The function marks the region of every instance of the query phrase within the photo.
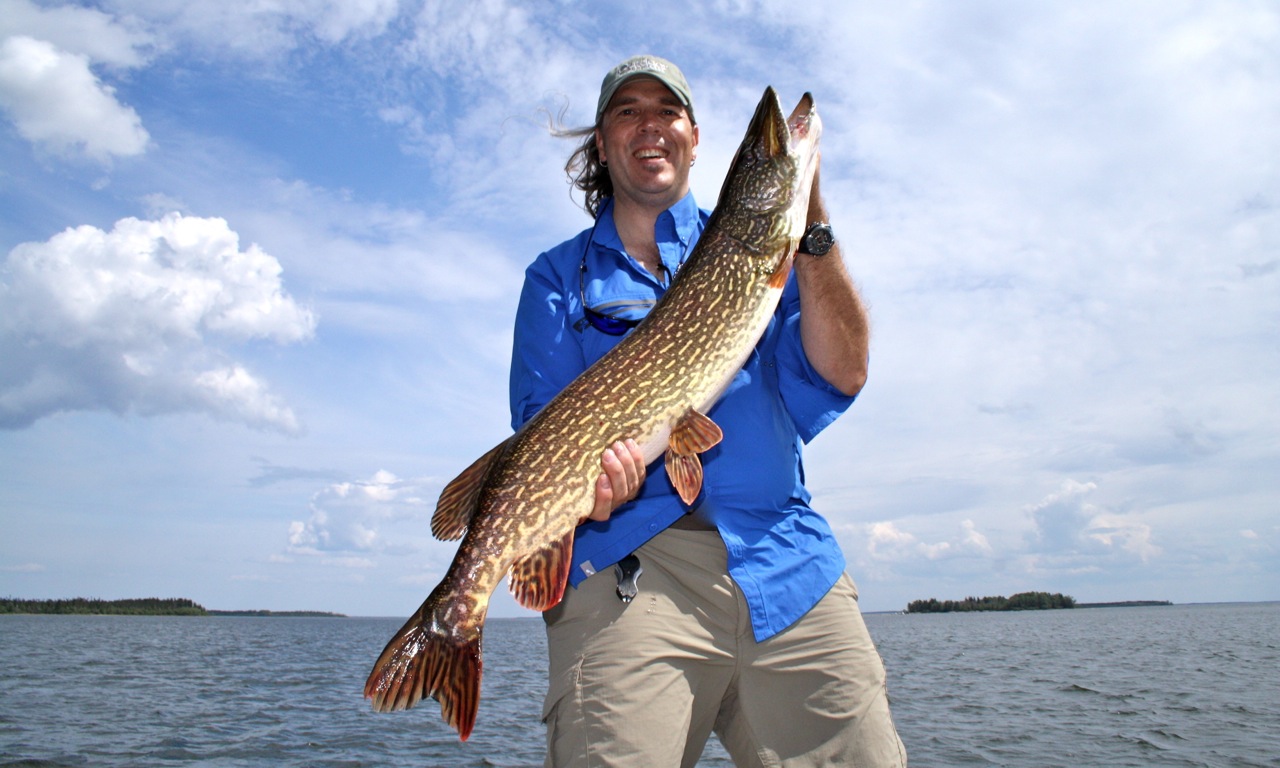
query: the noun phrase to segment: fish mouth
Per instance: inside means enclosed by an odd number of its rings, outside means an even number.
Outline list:
[[[737,196],[737,204],[747,210],[762,212],[784,210],[788,236],[798,240],[807,216],[808,199],[818,164],[822,124],[812,95],[806,92],[789,115],[784,114],[775,90],[770,86],[765,89],[721,192],[720,200],[728,199],[730,187],[741,182],[750,190]]]
[[[803,96],[786,121],[788,132],[788,136],[793,145],[806,144],[816,145],[820,137],[822,124],[817,112],[812,95],[806,92]]]
[[[804,155],[813,153],[821,134],[821,122],[811,93],[806,92],[789,115],[784,117],[776,90],[768,86],[744,137],[744,145],[749,143],[762,148],[766,156],[772,158],[782,154]]]
[[[803,207],[793,206],[791,213],[793,231],[798,234],[804,227],[807,216],[808,200],[820,157],[819,146],[822,130],[822,124],[811,93],[806,92],[786,120],[785,125],[789,153],[797,159],[796,185],[793,189],[796,200],[804,200]]]

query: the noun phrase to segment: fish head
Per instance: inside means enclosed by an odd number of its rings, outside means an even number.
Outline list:
[[[726,233],[752,248],[766,262],[760,265],[763,270],[779,270],[795,251],[807,223],[809,197],[818,163],[822,124],[811,94],[806,92],[789,116],[784,113],[773,87],[767,87],[721,189],[716,212]]]

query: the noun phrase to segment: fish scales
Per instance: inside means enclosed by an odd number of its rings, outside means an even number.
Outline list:
[[[592,509],[602,451],[619,440],[634,438],[648,463],[665,454],[668,475],[686,504],[695,498],[702,482],[698,455],[721,440],[720,430],[706,415],[748,357],[774,313],[805,220],[822,125],[807,93],[789,117],[784,117],[772,88],[765,92],[725,182],[718,205],[693,253],[646,319],[605,356],[567,386],[515,434],[475,462],[445,488],[432,520],[432,531],[443,538],[463,538],[444,578],[382,651],[366,683],[365,694],[379,711],[408,709],[428,695],[440,701],[442,717],[465,741],[475,724],[482,668],[481,637],[490,595],[508,573],[512,594],[524,606],[543,611],[560,602],[567,578],[574,530]]]

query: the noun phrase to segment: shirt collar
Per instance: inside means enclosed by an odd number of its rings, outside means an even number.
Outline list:
[[[701,212],[691,191],[672,206],[660,214],[655,224],[655,235],[664,264],[669,274],[673,274],[687,257],[695,240],[701,232],[702,224]],[[602,205],[592,239],[594,245],[621,253],[625,253],[613,216],[614,197],[607,197]]]

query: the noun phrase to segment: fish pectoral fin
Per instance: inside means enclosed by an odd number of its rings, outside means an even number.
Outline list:
[[[477,460],[449,483],[441,493],[431,523],[432,534],[438,539],[447,541],[461,538],[469,526],[477,506],[479,496],[491,466],[508,442],[503,441]]]
[[[672,429],[665,461],[667,474],[684,504],[692,504],[700,492],[703,481],[702,465],[697,455],[717,445],[723,438],[723,431],[714,421],[694,408],[689,408]]]
[[[783,289],[788,281],[795,256],[795,252],[793,249],[786,257],[781,260],[771,275],[767,285],[771,288],[777,290]]]
[[[723,440],[723,431],[712,419],[693,408],[689,408],[673,427],[669,440],[669,450],[681,455],[690,455],[705,452]]]
[[[682,501],[687,505],[692,504],[697,497],[701,489],[703,478],[701,462],[696,454],[677,454],[672,450],[667,450],[665,458],[665,466],[666,472]]]
[[[517,561],[512,566],[509,580],[510,592],[522,607],[538,611],[545,611],[557,605],[563,597],[569,573],[572,558],[573,532],[572,528],[562,537]]]

